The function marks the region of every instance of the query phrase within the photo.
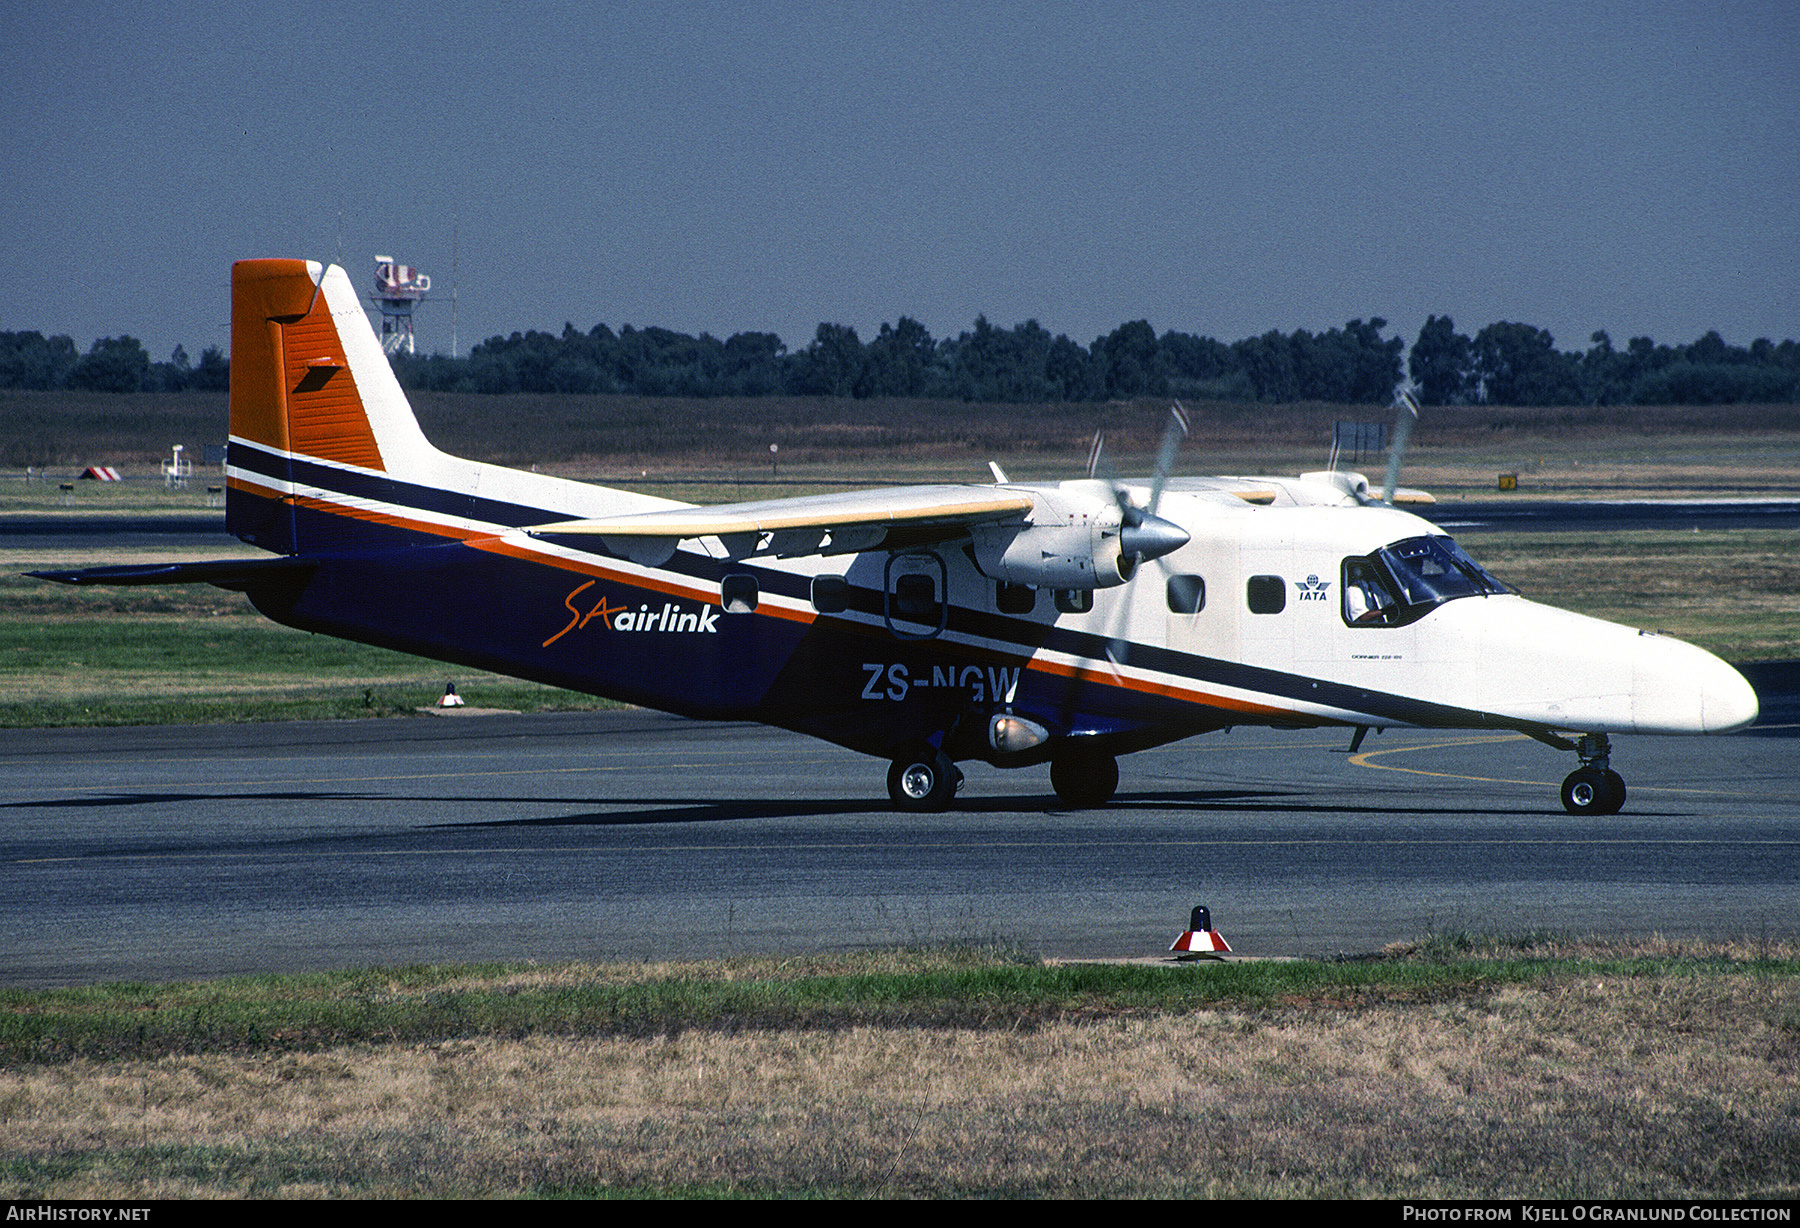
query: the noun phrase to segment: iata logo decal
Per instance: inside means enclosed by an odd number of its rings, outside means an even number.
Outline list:
[[[1316,601],[1323,602],[1328,600],[1327,591],[1330,585],[1330,581],[1322,581],[1314,574],[1310,574],[1305,581],[1295,581],[1298,592],[1297,601]]]
[[[645,603],[635,610],[626,605],[612,606],[604,596],[585,611],[576,604],[576,598],[596,583],[589,581],[574,589],[565,599],[564,605],[571,615],[570,621],[558,632],[542,643],[547,647],[573,630],[585,628],[591,620],[598,618],[605,630],[617,632],[674,632],[717,633],[718,607],[702,604],[695,609],[686,608],[681,602],[666,602],[657,610]]]

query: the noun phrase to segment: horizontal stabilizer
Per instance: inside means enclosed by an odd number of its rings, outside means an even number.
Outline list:
[[[60,571],[38,571],[26,573],[32,577],[75,585],[104,585],[127,586],[190,583],[208,583],[225,589],[240,590],[254,585],[307,575],[318,568],[317,559],[269,558],[204,561],[186,563],[119,565]]]

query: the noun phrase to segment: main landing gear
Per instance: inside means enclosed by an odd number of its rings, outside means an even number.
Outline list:
[[[1058,798],[1071,807],[1086,808],[1101,806],[1112,798],[1117,788],[1119,777],[1117,762],[1113,756],[1093,751],[1068,751],[1052,758],[1050,768],[1051,783]]]
[[[1598,816],[1616,814],[1625,802],[1627,793],[1624,781],[1609,765],[1610,743],[1608,736],[1603,733],[1583,735],[1575,746],[1582,765],[1564,780],[1561,790],[1562,805],[1569,814],[1582,816]]]
[[[887,781],[891,799],[899,810],[919,813],[941,812],[949,807],[964,779],[948,755],[926,743],[920,742],[903,748],[890,765]]]
[[[946,753],[921,741],[902,748],[890,765],[887,780],[890,797],[898,810],[916,813],[936,813],[949,808],[965,777]],[[1119,779],[1117,760],[1111,755],[1090,750],[1061,753],[1050,760],[1051,783],[1059,799],[1071,808],[1101,807],[1115,795]]]

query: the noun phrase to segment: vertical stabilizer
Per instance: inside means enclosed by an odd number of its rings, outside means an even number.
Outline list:
[[[233,265],[227,524],[231,533],[260,547],[285,554],[353,544],[304,528],[308,489],[322,484],[321,472],[363,479],[402,471],[425,475],[439,455],[425,440],[342,268],[293,259],[244,260]]]

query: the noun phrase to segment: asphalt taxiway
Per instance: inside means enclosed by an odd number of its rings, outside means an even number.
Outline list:
[[[1051,957],[1142,957],[1162,951],[1201,902],[1238,951],[1251,954],[1362,952],[1433,931],[1800,938],[1800,745],[1790,724],[1712,739],[1615,738],[1614,761],[1632,790],[1624,814],[1579,820],[1562,813],[1555,790],[1574,759],[1510,734],[1388,731],[1348,754],[1348,732],[1239,729],[1124,758],[1119,799],[1101,810],[1069,811],[1056,802],[1043,767],[1003,772],[972,764],[957,809],[928,817],[895,814],[885,796],[883,763],[775,730],[622,712],[91,730],[0,731],[0,984],[28,986],[434,961],[679,958],[989,937],[1017,938]]]

